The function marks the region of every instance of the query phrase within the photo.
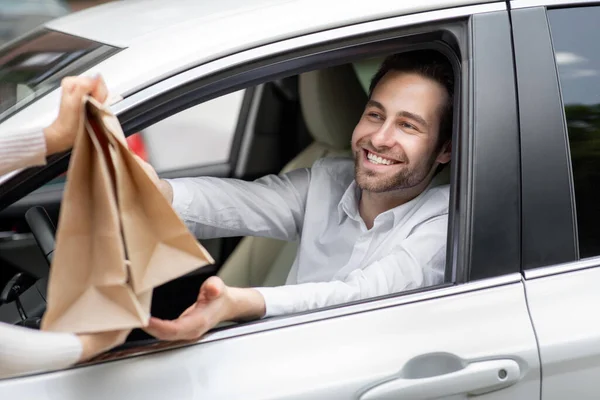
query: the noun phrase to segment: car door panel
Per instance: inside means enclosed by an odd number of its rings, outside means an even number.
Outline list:
[[[598,399],[600,391],[600,384],[597,378],[600,371],[600,318],[592,307],[599,302],[598,282],[600,277],[598,254],[598,158],[596,148],[598,125],[594,123],[594,111],[599,103],[597,93],[600,83],[597,77],[598,58],[597,23],[600,7],[596,4],[576,4],[566,1],[511,1],[516,70],[519,92],[523,202],[522,210],[523,264],[526,294],[534,327],[537,335],[542,366],[542,400],[571,398],[582,399]]]
[[[182,399],[358,399],[370,389],[400,377],[422,387],[423,393],[437,393],[447,399],[467,398],[460,385],[460,372],[473,379],[473,369],[487,365],[487,384],[480,385],[472,393],[481,393],[481,400],[534,399],[539,397],[539,362],[535,337],[528,313],[522,284],[517,274],[511,276],[512,282],[493,280],[408,295],[402,298],[384,300],[391,306],[365,312],[357,312],[368,304],[356,305],[355,313],[342,316],[339,308],[322,312],[330,318],[314,321],[320,314],[312,314],[230,328],[207,336],[201,343],[181,348],[26,378],[0,381],[1,398],[72,399],[150,399],[173,398]],[[373,396],[364,398],[424,398],[409,393],[407,387],[392,391],[390,397]],[[493,391],[498,383],[502,384],[503,368],[512,380],[516,371],[518,377],[507,387]],[[448,373],[446,384],[436,392],[428,380],[444,378],[443,373]],[[282,322],[291,325],[277,328]],[[226,340],[218,339],[237,334]],[[252,333],[253,328],[261,331]]]
[[[543,400],[556,400],[570,398],[581,400],[598,399],[600,391],[600,381],[598,377],[600,373],[600,315],[595,310],[595,305],[600,304],[600,292],[597,287],[600,280],[600,263],[596,260],[573,265],[574,269],[592,265],[592,268],[554,274],[560,271],[561,267],[551,267],[533,272],[525,284],[532,319],[538,339],[543,372],[542,388]]]

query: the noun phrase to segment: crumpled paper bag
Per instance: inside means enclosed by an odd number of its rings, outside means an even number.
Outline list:
[[[88,96],[85,100],[84,113],[70,162],[57,230],[55,251],[50,271],[47,298],[47,310],[42,320],[41,330],[81,333],[87,333],[129,329],[146,326],[148,322],[153,288],[213,262],[211,255],[194,238],[128,147],[118,119],[103,105]]]

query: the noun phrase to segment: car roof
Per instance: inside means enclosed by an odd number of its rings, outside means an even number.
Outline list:
[[[149,82],[156,81],[175,73],[227,55],[262,45],[329,29],[413,13],[481,3],[486,0],[364,0],[360,1],[320,0],[228,0],[211,1],[190,0],[128,0],[108,3],[75,13],[48,23],[48,28],[126,49],[105,62],[102,70],[94,71],[110,75],[109,87],[120,94],[137,90]]]
[[[89,75],[99,73],[104,77],[110,93],[116,97],[126,95],[177,73],[219,58],[263,45],[324,30],[415,13],[484,3],[486,0],[368,0],[364,1],[314,0],[226,0],[212,1],[190,0],[128,0],[111,2],[73,13],[44,24],[46,28],[115,46],[123,49],[84,73]],[[16,129],[24,124],[28,126],[44,126],[52,121],[58,110],[58,89],[5,120],[0,126],[0,131]],[[492,0],[488,2],[505,3]]]
[[[407,0],[403,1],[391,0],[348,1],[332,0],[228,0],[210,1],[188,0],[128,0],[111,2],[74,13],[49,23],[50,28],[121,47],[128,47],[135,44],[142,45],[153,39],[165,37],[177,38],[196,45],[202,46],[203,39],[213,40],[215,34],[225,31],[236,31],[243,42],[246,31],[271,30],[275,26],[282,37],[288,37],[307,32],[417,12],[436,10],[470,4],[490,2],[494,0]]]

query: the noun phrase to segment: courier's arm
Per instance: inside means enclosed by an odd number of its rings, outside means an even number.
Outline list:
[[[42,331],[0,323],[0,378],[36,372],[60,369],[71,366],[80,361],[88,359],[123,342],[129,332],[127,331],[80,335]],[[62,82],[62,91],[59,115],[51,125],[44,129],[24,129],[20,131],[0,134],[0,175],[20,168],[45,164],[45,156],[67,150],[73,145],[80,123],[84,95],[90,94],[100,102],[104,102],[107,97],[107,89],[100,76],[94,78],[84,77],[67,77]]]
[[[90,94],[103,103],[107,96],[107,90],[102,78],[76,77],[68,77],[61,82],[62,93],[59,114],[55,121],[49,126],[44,129],[38,127],[19,130],[0,134],[0,175],[22,168],[33,166],[44,165],[46,161],[46,156],[68,150],[72,147],[79,127],[83,104],[82,99],[85,94]]]

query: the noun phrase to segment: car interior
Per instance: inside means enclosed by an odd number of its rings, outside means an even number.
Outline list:
[[[232,177],[249,180],[271,173],[282,173],[298,168],[309,167],[318,159],[324,157],[351,157],[350,141],[353,130],[361,115],[368,96],[368,85],[381,60],[377,58],[308,72],[264,84],[250,145],[246,147],[247,155],[244,167],[232,173]],[[38,329],[45,307],[45,289],[54,247],[54,234],[60,206],[55,197],[47,201],[31,201],[26,197],[0,212],[0,306],[0,321]],[[284,284],[297,250],[297,243],[254,237],[201,240],[215,259],[216,264],[166,283],[154,290],[151,314],[160,318],[173,319],[195,301],[200,284],[211,275],[217,274],[229,285],[241,287],[262,286],[276,286]],[[152,343],[153,339],[140,329],[135,329],[123,347]],[[449,168],[445,168],[435,179],[449,183]]]

